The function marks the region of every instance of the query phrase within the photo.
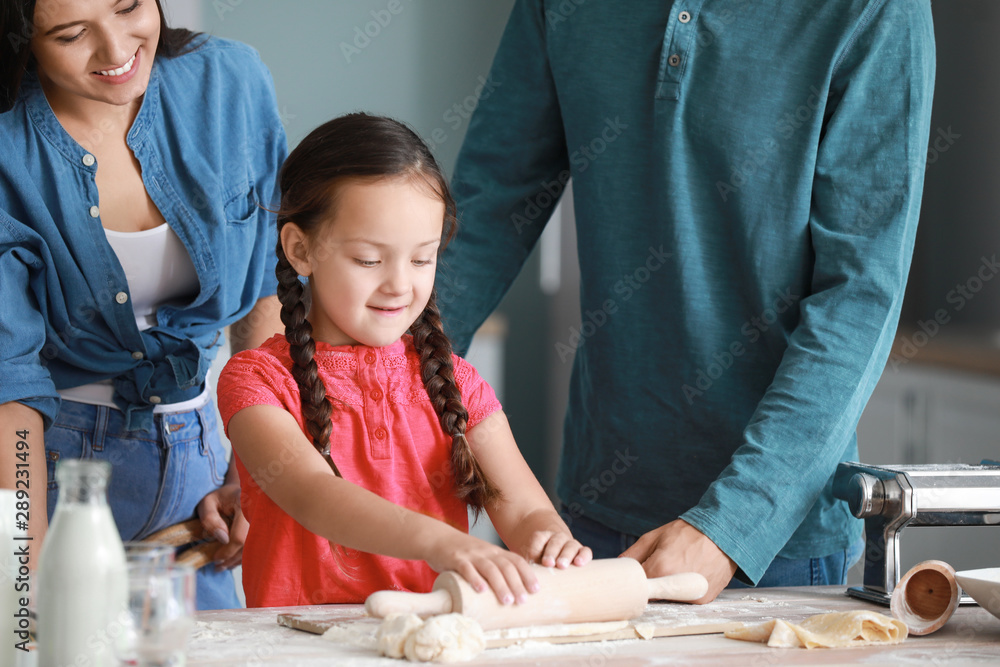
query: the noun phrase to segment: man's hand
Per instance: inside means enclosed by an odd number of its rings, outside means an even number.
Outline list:
[[[678,519],[645,534],[631,547],[620,555],[632,558],[640,562],[649,578],[657,577],[686,572],[699,572],[708,580],[709,586],[707,594],[693,603],[700,604],[711,602],[729,584],[737,568],[736,564],[704,534],[683,520]]]
[[[231,569],[241,563],[243,546],[249,526],[240,509],[240,487],[238,483],[228,483],[206,495],[197,506],[197,511],[205,532],[222,544],[215,556],[216,570]]]

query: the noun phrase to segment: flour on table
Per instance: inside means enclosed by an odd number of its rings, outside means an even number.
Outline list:
[[[757,596],[747,595],[740,598],[741,600],[758,602],[770,606],[774,606],[781,607],[788,606],[787,602],[771,600],[763,596]]]
[[[375,650],[379,644],[377,634],[372,632],[373,628],[370,624],[359,624],[355,622],[347,622],[333,625],[325,631],[321,637],[328,641],[343,644],[347,644],[366,649]],[[402,653],[391,657],[402,657]]]

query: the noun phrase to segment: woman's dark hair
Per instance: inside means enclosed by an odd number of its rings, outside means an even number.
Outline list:
[[[34,64],[29,43],[34,33],[34,19],[36,0],[0,0],[0,77],[0,114],[12,108],[17,98],[23,76]],[[168,28],[160,0],[155,0],[160,19],[160,33],[156,54],[171,57],[193,50],[197,45],[191,43],[201,34],[182,28]]]
[[[315,447],[324,455],[336,474],[340,475],[330,455],[331,405],[314,359],[315,344],[306,311],[304,285],[285,255],[280,238],[281,227],[292,221],[307,235],[315,234],[334,212],[339,188],[350,179],[417,178],[427,185],[445,204],[444,244],[455,234],[456,207],[443,174],[426,145],[410,128],[392,119],[355,112],[335,119],[315,129],[293,150],[282,167],[280,177],[281,203],[277,218],[279,237],[277,247],[278,263],[276,271],[282,319],[294,364],[292,371],[300,389],[303,417]],[[452,347],[443,330],[434,291],[423,311],[410,328],[415,348],[420,357],[422,380],[445,433],[453,437],[451,464],[459,496],[478,510],[501,499],[498,489],[490,483],[476,461],[465,435],[468,419],[454,375]]]

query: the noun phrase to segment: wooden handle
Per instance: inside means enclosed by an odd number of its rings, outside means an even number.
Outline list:
[[[398,613],[413,613],[423,617],[449,613],[453,610],[451,595],[445,590],[436,590],[427,594],[387,590],[373,593],[366,599],[365,608],[368,615],[378,618],[385,618],[391,614]]]
[[[190,544],[194,545],[176,558],[176,563],[191,567],[196,570],[214,561],[215,554],[222,545],[211,536],[207,535],[199,519],[195,518],[169,526],[146,537],[140,542],[159,544],[178,547]]]
[[[216,553],[222,545],[217,542],[206,542],[194,546],[184,551],[176,560],[176,564],[187,566],[197,570],[214,561]]]
[[[893,591],[890,601],[891,614],[897,619],[904,622],[912,635],[926,635],[940,629],[951,617],[959,604],[959,589],[954,570],[948,563],[935,560],[928,560],[913,566],[900,580]]]
[[[205,539],[205,532],[199,519],[192,519],[187,521],[169,526],[148,536],[141,541],[161,544],[173,546],[180,546]]]
[[[648,591],[647,600],[666,600],[688,602],[700,599],[708,593],[708,581],[701,573],[690,572],[648,579]]]

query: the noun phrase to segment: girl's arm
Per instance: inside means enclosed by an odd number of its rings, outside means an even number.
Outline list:
[[[312,533],[349,548],[403,559],[424,560],[436,571],[455,570],[478,591],[491,587],[503,604],[525,600],[528,591],[536,592],[538,584],[535,575],[522,557],[460,531],[443,522],[403,508],[359,486],[336,476],[302,431],[292,415],[277,406],[257,405],[238,410],[229,421],[228,432],[235,451],[248,470],[281,470],[266,480],[257,480],[260,487],[279,507]]]
[[[502,411],[497,411],[468,431],[467,437],[474,454],[485,474],[502,492],[503,498],[497,506],[488,509],[488,513],[498,533],[508,547],[531,561],[536,561],[547,567],[567,567],[571,564],[583,565],[592,559],[591,549],[583,546],[575,539],[523,458],[512,435],[506,416]]]
[[[240,509],[239,502],[239,479],[234,458],[232,458],[223,485],[205,496],[198,504],[197,511],[205,531],[222,544],[215,556],[216,570],[232,569],[241,563],[243,547],[249,526]],[[280,320],[280,303],[275,295],[259,298],[250,312],[227,329],[231,354],[257,347],[275,334],[284,330],[284,326]]]

